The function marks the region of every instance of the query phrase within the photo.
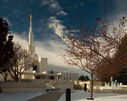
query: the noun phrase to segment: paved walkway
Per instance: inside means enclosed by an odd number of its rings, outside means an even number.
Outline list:
[[[29,100],[27,101],[58,101],[60,97],[64,92],[62,91],[55,91],[53,92],[52,92],[39,96]]]

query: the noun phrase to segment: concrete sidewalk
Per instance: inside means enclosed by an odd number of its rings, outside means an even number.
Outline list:
[[[27,101],[58,101],[60,97],[64,92],[62,91],[53,91],[55,92],[50,92],[46,94],[39,96],[29,100]]]

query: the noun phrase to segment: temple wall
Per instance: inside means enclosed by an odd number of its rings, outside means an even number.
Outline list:
[[[41,58],[40,64],[41,62],[41,68],[42,72],[47,71],[47,63],[48,59],[46,58]]]
[[[78,80],[78,74],[76,73],[64,72],[62,72],[61,80]]]

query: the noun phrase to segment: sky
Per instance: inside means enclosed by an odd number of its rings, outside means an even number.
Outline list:
[[[13,33],[14,37],[14,42],[19,43],[22,47],[26,49],[27,48],[28,40],[29,25],[30,17],[29,17],[31,12],[32,16],[32,24],[34,37],[34,41],[36,48],[36,52],[39,56],[43,57],[48,58],[49,68],[49,69],[54,68],[57,70],[62,71],[66,71],[82,73],[82,74],[85,72],[78,70],[80,69],[71,68],[74,66],[70,66],[65,63],[63,58],[62,57],[62,52],[63,54],[65,47],[66,49],[66,42],[60,38],[62,35],[66,34],[66,30],[68,26],[73,25],[78,25],[80,21],[83,23],[93,24],[96,19],[96,18],[104,15],[104,11],[106,16],[114,18],[114,22],[118,22],[122,16],[126,16],[127,14],[127,8],[126,3],[127,5],[127,0],[0,0],[0,17],[1,17],[5,18],[8,22],[10,31]]]

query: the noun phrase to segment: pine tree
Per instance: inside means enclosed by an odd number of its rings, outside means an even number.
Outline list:
[[[9,31],[8,24],[6,20],[2,18],[0,18],[0,73],[3,75],[5,82],[7,78],[7,72],[9,68],[7,67],[9,66],[7,66],[14,53],[13,48],[13,41],[12,43],[13,37]]]
[[[117,50],[114,56],[114,57],[116,61],[115,63],[117,63],[118,67],[120,70],[119,75],[115,78],[116,80],[117,78],[118,82],[123,82],[121,83],[127,84],[127,33],[121,40],[120,44],[117,48]]]
[[[102,61],[98,64],[98,68],[96,70],[96,77],[100,80],[105,82],[110,81],[110,77],[112,77],[118,81],[118,82],[122,82],[123,84],[127,84],[127,35],[125,35],[121,40],[117,48],[116,47],[116,51],[113,57],[107,58],[110,62],[110,63],[103,60],[104,61]]]

